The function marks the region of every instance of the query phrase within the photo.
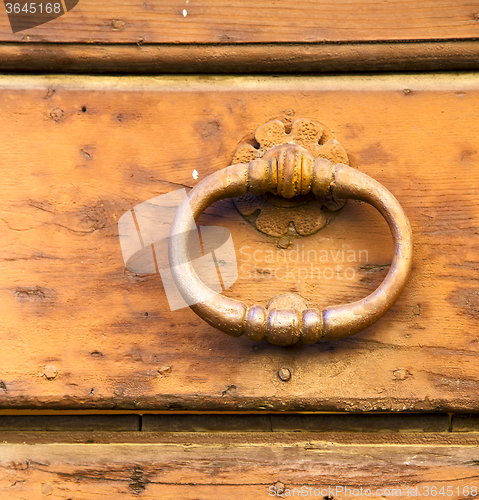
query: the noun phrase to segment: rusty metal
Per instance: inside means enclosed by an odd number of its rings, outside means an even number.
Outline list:
[[[294,184],[298,179],[284,179],[280,176],[276,193],[257,193],[252,191],[243,196],[234,198],[234,202],[239,212],[257,229],[267,235],[280,238],[286,235],[299,236],[307,236],[315,233],[326,225],[337,211],[345,205],[345,200],[337,199],[330,195],[318,197],[300,190],[294,197],[288,195],[288,190],[292,190]],[[261,126],[256,130],[254,138],[258,145],[258,149],[248,143],[240,145],[233,158],[233,164],[248,163],[257,159],[268,159],[277,155],[278,161],[278,172],[283,171],[285,161],[300,161],[302,157],[286,159],[286,148],[296,144],[305,154],[302,158],[308,158],[307,163],[302,167],[306,175],[315,158],[326,158],[335,163],[349,164],[349,160],[346,152],[339,142],[335,139],[331,130],[323,124],[300,118],[293,123],[290,133],[286,132],[285,126],[280,120],[273,120]],[[291,172],[296,171],[292,167]]]
[[[328,158],[316,157],[302,145],[294,143],[279,145],[265,142],[272,148],[260,158],[230,166],[207,177],[193,189],[178,210],[173,224],[169,246],[169,255],[171,270],[178,289],[193,311],[212,326],[230,335],[238,337],[244,334],[253,341],[260,341],[265,338],[271,343],[283,346],[294,344],[298,342],[313,343],[323,340],[330,341],[350,336],[372,325],[393,305],[407,283],[412,263],[412,231],[407,217],[399,203],[387,189],[369,176],[341,163],[334,165]],[[266,307],[259,304],[248,306],[242,302],[216,294],[200,281],[193,268],[188,255],[188,234],[191,212],[195,220],[211,204],[218,200],[230,197],[244,196],[248,192],[259,195],[264,193],[279,194],[290,198],[311,193],[316,197],[332,196],[337,199],[352,199],[364,201],[374,206],[385,218],[393,235],[394,245],[394,254],[388,274],[378,288],[364,299],[347,304],[325,308],[321,311],[308,305],[303,298],[295,294],[283,294],[272,299]]]
[[[291,378],[291,371],[287,368],[282,368],[278,370],[278,377],[284,382],[286,382],[290,380]]]

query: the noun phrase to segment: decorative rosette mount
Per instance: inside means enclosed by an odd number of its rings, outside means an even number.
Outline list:
[[[315,233],[325,226],[337,211],[345,205],[346,201],[329,196],[315,197],[312,192],[302,195],[290,196],[283,191],[277,194],[268,193],[262,194],[249,193],[243,196],[234,198],[234,202],[239,212],[258,230],[273,237],[294,236],[307,236]],[[242,144],[236,151],[232,163],[248,163],[254,160],[275,158],[276,175],[280,178],[288,169],[283,169],[282,165],[287,162],[302,161],[301,154],[294,155],[294,148],[287,148],[287,144],[299,146],[296,151],[306,150],[314,159],[324,158],[335,164],[340,163],[350,165],[346,151],[335,138],[331,130],[324,125],[304,118],[297,120],[292,124],[291,131],[287,134],[284,124],[278,120],[274,120],[260,126],[256,131],[254,137],[259,146],[257,148],[250,144]]]

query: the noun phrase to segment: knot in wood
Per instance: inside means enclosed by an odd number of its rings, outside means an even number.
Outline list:
[[[295,144],[284,144],[274,147],[268,150],[261,159],[251,161],[249,165],[248,174],[248,183],[249,191],[255,194],[261,194],[268,192],[275,194],[288,199],[298,196],[308,194],[311,189],[311,180],[314,162],[315,160],[312,154],[302,147]]]

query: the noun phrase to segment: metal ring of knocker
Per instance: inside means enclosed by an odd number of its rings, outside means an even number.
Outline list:
[[[385,187],[367,175],[343,164],[334,165],[328,160],[321,158],[316,159],[303,147],[293,144],[287,144],[271,148],[262,159],[252,161],[248,164],[235,164],[212,174],[199,183],[189,194],[177,211],[172,227],[169,248],[169,259],[173,277],[180,292],[195,313],[212,326],[230,335],[238,337],[244,334],[255,342],[265,338],[271,343],[283,346],[298,342],[313,343],[323,340],[331,341],[355,334],[370,326],[386,313],[400,295],[408,279],[412,262],[412,231],[406,215],[397,200]],[[269,192],[288,198],[312,192],[317,197],[331,194],[337,198],[362,200],[374,206],[386,219],[394,239],[394,254],[388,274],[378,288],[366,298],[351,303],[328,307],[322,310],[309,308],[300,296],[291,294],[273,299],[267,307],[258,304],[249,306],[242,302],[216,294],[199,279],[189,259],[188,250],[188,239],[191,213],[196,220],[209,205],[221,199],[245,195],[248,191],[257,194]]]

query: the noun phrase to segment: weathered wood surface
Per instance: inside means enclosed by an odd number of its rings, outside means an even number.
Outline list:
[[[83,43],[215,43],[360,41],[477,38],[479,33],[479,6],[466,0],[406,1],[389,1],[377,0],[365,3],[359,0],[334,2],[313,0],[297,2],[282,0],[272,3],[267,0],[253,1],[200,0],[179,2],[171,0],[117,0],[114,4],[98,2],[94,0],[81,0],[75,8],[61,17],[38,27],[12,34],[3,2],[0,8],[0,41]]]
[[[479,429],[479,414],[456,414],[452,415],[451,422],[451,430],[458,432],[477,432]]]
[[[32,437],[24,445],[13,435],[2,435],[0,447],[0,492],[3,498],[33,500],[46,498],[65,499],[103,498],[194,499],[263,499],[277,497],[285,498],[299,495],[298,490],[309,491],[312,498],[402,498],[411,499],[419,497],[443,498],[440,492],[443,487],[444,497],[456,500],[476,497],[473,493],[479,484],[477,471],[479,439],[477,434],[462,435],[434,434],[397,436],[364,434],[335,434],[261,433],[257,434],[239,433],[173,433],[169,434],[133,433],[106,433],[98,443],[95,433],[89,443],[75,443],[72,435],[63,442],[54,442],[31,432]],[[363,488],[363,495],[354,494],[354,489]]]
[[[324,433],[341,432],[356,432],[369,433],[376,432],[399,433],[436,433],[449,431],[449,416],[445,414],[389,414],[269,414],[265,415],[253,414],[242,415],[226,414],[178,414],[174,415],[162,414],[146,414],[141,416],[141,428],[143,432],[212,432],[216,431],[229,432],[320,432]],[[478,430],[477,419],[473,419],[468,415],[458,415],[458,419],[462,424],[460,431]],[[4,426],[11,425],[9,419],[2,423],[5,417],[0,417],[0,430],[12,430],[16,428]],[[28,430],[23,422],[21,430]]]
[[[306,73],[384,71],[416,71],[479,70],[479,40],[455,40],[446,43],[442,41],[390,43],[354,43],[340,44],[336,43],[254,44],[155,44],[138,46],[134,44],[80,44],[0,43],[0,71],[7,71],[60,73],[155,74],[162,73],[188,74],[289,73],[301,72]]]
[[[10,435],[15,432],[23,438],[28,435],[47,433],[54,436],[75,432],[78,437],[87,432],[94,432],[97,437],[106,431],[123,433],[141,430],[143,433],[212,432],[266,432],[353,433],[379,433],[396,434],[464,432],[477,432],[479,428],[479,420],[476,415],[466,414],[454,414],[451,420],[447,414],[433,413],[381,413],[359,414],[331,413],[246,413],[209,413],[173,412],[134,414],[73,414],[67,411],[48,415],[38,415],[31,411],[29,415],[20,415],[18,410],[9,415],[0,415],[0,433]]]
[[[432,76],[293,78],[101,78],[1,77],[0,82],[0,150],[2,181],[0,208],[0,285],[2,362],[0,366],[0,406],[4,408],[118,408],[222,410],[475,411],[479,409],[478,319],[479,307],[477,276],[479,267],[478,228],[479,75],[461,76]],[[192,171],[197,170],[200,179],[229,164],[236,148],[261,124],[275,117],[290,123],[301,116],[327,123],[348,152],[352,165],[381,182],[397,197],[411,220],[415,241],[413,271],[408,285],[391,311],[369,330],[341,342],[284,348],[227,337],[202,322],[191,310],[170,312],[158,275],[136,275],[125,270],[119,244],[117,223],[122,214],[151,197],[196,184]],[[392,243],[386,223],[371,207],[351,201],[336,219],[316,235],[293,242],[302,250],[328,251],[329,261],[318,267],[353,267],[355,279],[297,279],[296,270],[311,267],[304,259],[280,280],[270,273],[286,263],[267,263],[266,251],[277,251],[277,241],[258,233],[239,215],[230,199],[210,207],[199,223],[230,228],[237,253],[240,279],[225,294],[252,303],[264,303],[281,291],[297,292],[319,307],[357,299],[373,291],[384,277],[392,255]],[[335,262],[334,257],[342,248],[356,256],[354,262]],[[291,380],[283,383],[276,373],[284,366],[292,372]],[[259,249],[258,262],[247,261]]]
[[[61,432],[65,431],[88,432],[100,432],[98,431],[118,432],[139,431],[141,426],[141,415],[128,415],[0,415],[0,433],[12,431]],[[438,414],[438,419],[430,420],[426,419],[425,423],[427,426],[425,430],[430,429],[439,430],[438,426],[445,425]]]

